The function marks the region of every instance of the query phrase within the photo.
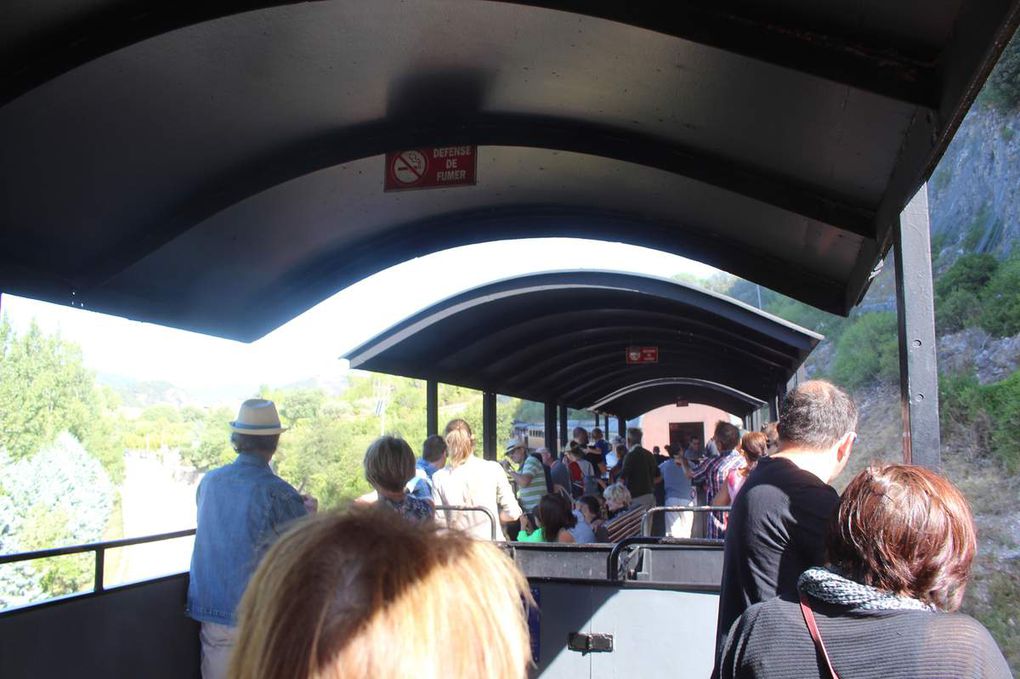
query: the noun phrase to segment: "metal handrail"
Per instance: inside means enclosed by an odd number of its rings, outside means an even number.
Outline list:
[[[623,540],[614,545],[607,558],[607,580],[612,581],[619,581],[619,564],[620,556],[626,548],[635,545],[699,546],[719,547],[721,541],[712,539],[683,538],[635,536]]]
[[[646,511],[642,519],[641,530],[641,536],[648,537],[651,529],[651,523],[653,515],[657,513],[670,512],[681,512],[685,511],[702,513],[719,511],[722,512],[728,512],[732,509],[730,505],[724,506],[658,506],[650,508]]]
[[[491,538],[493,542],[498,541],[499,533],[499,524],[495,516],[490,509],[480,506],[445,505],[436,505],[435,510],[438,515],[438,511],[472,511],[481,512],[487,515],[491,524]]]
[[[193,528],[174,532],[134,538],[127,538],[104,542],[94,543],[3,555],[0,555],[0,565],[80,553],[95,552],[95,567],[92,593],[96,593],[104,591],[105,550],[186,537],[195,535],[196,529]]]

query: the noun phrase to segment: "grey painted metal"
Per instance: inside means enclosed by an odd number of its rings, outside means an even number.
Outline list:
[[[687,512],[698,513],[715,512],[726,513],[731,510],[731,506],[709,506],[705,505],[695,506],[677,506],[658,506],[652,507],[647,510],[642,518],[640,537],[651,537],[652,523],[655,516],[667,512]]]
[[[894,245],[900,358],[900,382],[903,430],[903,456],[906,463],[918,464],[937,470],[941,467],[938,378],[934,318],[934,304],[927,191],[923,186],[901,215]]]
[[[544,404],[544,444],[545,448],[553,453],[553,455],[558,457],[559,449],[557,431],[557,406],[553,403],[548,402]]]
[[[640,407],[651,392],[635,393],[631,389],[635,384],[664,385],[668,378],[687,388],[711,389],[732,400],[737,413],[775,393],[778,384],[791,377],[822,336],[726,297],[655,276],[583,270],[528,274],[482,285],[433,304],[403,320],[345,354],[352,367],[460,385],[584,410],[610,395],[617,396],[607,411],[629,419],[648,410]],[[633,344],[658,346],[660,359],[655,364],[627,365],[626,348]]]
[[[438,382],[434,380],[426,380],[426,420],[427,436],[437,435],[439,431],[438,416]]]
[[[181,574],[0,613],[0,676],[13,679],[21,677],[77,677],[83,679],[104,679],[108,677],[144,677],[154,679],[200,679],[199,624],[184,614],[189,575]]]
[[[496,394],[492,392],[484,392],[482,401],[483,411],[483,455],[486,460],[496,460],[499,455],[499,446],[497,426],[497,401]]]
[[[481,506],[453,505],[436,505],[435,507],[437,518],[440,511],[476,512],[485,514],[489,520],[491,525],[491,539],[497,542],[499,535],[499,523],[496,516],[488,508]]]
[[[568,408],[564,405],[559,405],[558,410],[558,416],[559,446],[561,450],[567,445],[570,440],[570,433],[568,430]]]
[[[762,2],[751,8],[716,8],[694,1],[627,7],[609,1],[520,3],[380,0],[371,3],[239,0],[168,4],[141,12],[117,0],[97,0],[36,11],[32,2],[14,5],[0,28],[0,62],[18,66],[0,73],[0,214],[5,215],[0,258],[0,290],[247,341],[252,340],[355,280],[415,256],[479,240],[550,235],[621,239],[697,258],[821,307],[845,314],[867,289],[871,272],[889,249],[898,213],[932,170],[1020,17],[1020,0],[932,4],[916,0],[872,4]],[[446,144],[478,144],[480,181],[474,187],[395,194],[381,191],[384,152]],[[454,60],[447,46],[460,39]]]

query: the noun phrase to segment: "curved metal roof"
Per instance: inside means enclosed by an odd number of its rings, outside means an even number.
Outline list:
[[[669,377],[640,382],[620,389],[599,399],[589,406],[590,410],[609,413],[627,420],[633,419],[658,407],[675,404],[679,401],[709,405],[741,417],[746,416],[766,406],[767,402],[721,384],[705,380],[685,378]]]
[[[764,401],[774,396],[780,384],[786,384],[822,336],[725,297],[661,278],[622,273],[564,271],[521,276],[481,286],[446,299],[402,321],[347,354],[351,367],[459,385],[539,401],[585,409],[622,389],[652,380],[677,376],[717,383]],[[658,363],[628,365],[624,354],[628,346],[657,346]]]
[[[629,241],[696,258],[830,311],[845,313],[856,303],[889,244],[891,223],[932,169],[1020,16],[1020,0],[873,3],[778,0],[733,6],[684,0],[667,3],[376,0],[372,2],[239,0],[157,4],[128,0],[31,0],[6,5],[0,38],[0,290],[241,340],[253,340],[350,283],[398,262],[451,246],[503,238],[558,235]],[[408,148],[477,143],[477,185],[462,188],[394,193],[383,192],[384,153]]]

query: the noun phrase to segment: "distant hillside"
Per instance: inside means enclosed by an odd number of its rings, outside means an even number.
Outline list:
[[[255,394],[258,388],[258,384],[244,385],[222,385],[214,387],[185,389],[164,381],[148,381],[111,373],[98,373],[96,379],[98,384],[112,389],[121,400],[124,406],[142,408],[159,404],[164,404],[180,407],[187,405],[210,407],[227,404],[232,405]]]

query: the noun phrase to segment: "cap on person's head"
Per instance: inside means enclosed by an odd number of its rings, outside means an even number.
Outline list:
[[[512,439],[507,442],[505,449],[505,454],[509,455],[518,448],[526,448],[524,442],[518,439]]]
[[[229,423],[231,431],[242,434],[260,436],[278,435],[288,429],[282,426],[274,401],[264,399],[248,399],[241,404],[237,419]]]

